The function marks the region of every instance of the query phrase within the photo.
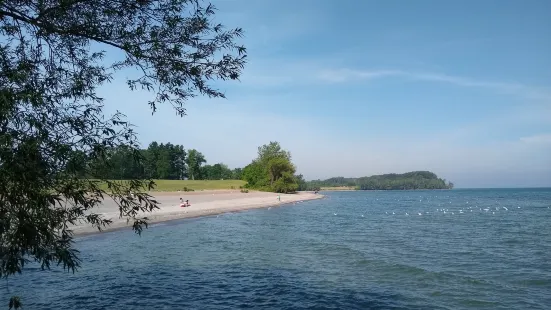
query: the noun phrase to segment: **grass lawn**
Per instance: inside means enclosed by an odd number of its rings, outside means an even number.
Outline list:
[[[240,186],[244,186],[247,182],[240,180],[154,180],[156,185],[153,191],[161,192],[184,191],[184,187],[190,190],[198,191],[203,190],[214,190],[233,189],[239,189]],[[102,184],[104,189],[107,190],[106,184]],[[123,181],[114,181],[117,182],[125,182]]]
[[[157,191],[167,191],[165,192],[182,190],[183,191],[185,186],[188,189],[192,189],[196,191],[201,190],[210,190],[231,189],[233,188],[238,190],[240,186],[244,186],[247,182],[240,180],[155,180],[156,186],[154,190]]]

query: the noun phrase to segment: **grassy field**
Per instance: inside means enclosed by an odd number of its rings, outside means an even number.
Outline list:
[[[184,190],[184,188],[191,189],[196,191],[201,190],[210,190],[233,189],[239,189],[240,186],[244,186],[247,182],[240,180],[155,180],[156,186],[155,191],[173,191]]]
[[[183,191],[187,188],[189,190],[199,191],[202,190],[214,190],[233,189],[239,189],[240,186],[244,186],[246,182],[241,180],[155,180],[156,186],[154,191],[162,192]]]

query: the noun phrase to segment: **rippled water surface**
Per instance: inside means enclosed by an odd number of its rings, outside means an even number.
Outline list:
[[[83,267],[75,275],[56,270],[42,272],[29,266],[22,275],[9,280],[9,291],[21,297],[26,309],[228,309],[238,308],[273,309],[551,309],[551,189],[494,190],[410,191],[382,192],[328,192],[325,199],[277,208],[263,209],[156,225],[139,237],[126,230],[81,238],[77,243],[83,259]],[[2,288],[0,296],[8,292]]]

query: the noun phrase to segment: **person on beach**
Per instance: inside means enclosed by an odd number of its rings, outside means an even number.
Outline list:
[[[277,198],[278,198],[278,201],[281,201],[280,196],[279,194]]]
[[[180,207],[188,207],[190,206],[189,201],[190,200],[186,200],[185,203],[181,197],[180,200]]]

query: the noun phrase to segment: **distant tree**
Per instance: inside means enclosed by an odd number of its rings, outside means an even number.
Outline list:
[[[209,180],[213,180],[232,179],[232,172],[228,167],[228,166],[222,163],[217,163],[219,164],[210,165],[206,165],[202,167],[201,168],[201,178]]]
[[[295,192],[298,188],[298,184],[294,174],[296,169],[291,161],[291,153],[282,149],[278,142],[271,142],[267,145],[264,145],[258,148],[258,157],[250,164],[243,169],[243,179],[247,181],[247,187],[256,189],[273,191],[278,192]]]
[[[300,191],[319,191],[320,187],[317,185],[315,181],[309,182],[307,182],[304,178],[302,174],[300,174],[295,176],[295,178],[297,185],[297,190]]]
[[[217,164],[220,165],[220,179],[226,180],[234,178],[233,177],[233,173],[231,169],[226,165],[222,163]]]
[[[438,178],[436,174],[428,171],[415,171],[402,174],[392,174],[376,175],[368,177],[354,178],[335,177],[324,180],[316,180],[308,182],[306,188],[353,186],[362,190],[404,190],[427,189],[444,189],[453,188],[453,183],[449,182],[448,183],[443,179]]]
[[[252,162],[243,169],[242,178],[244,180],[247,182],[246,186],[250,188],[262,189],[266,189],[269,185],[269,177],[264,166],[257,160],[255,160]]]
[[[170,155],[171,163],[171,178],[180,180],[184,179],[186,172],[186,164],[185,162],[187,153],[182,145],[174,145],[171,150],[171,157]]]
[[[289,161],[291,161],[291,156],[290,152],[283,150],[280,145],[279,142],[273,141],[269,143],[270,144],[260,146],[258,149],[258,155],[257,160],[258,160],[265,163],[269,161],[270,159],[278,157],[284,158],[288,160]]]
[[[142,89],[153,93],[153,99],[147,102],[153,112],[163,103],[170,104],[180,116],[185,114],[184,102],[196,96],[225,97],[209,83],[213,80],[237,80],[245,63],[245,48],[236,44],[235,40],[242,36],[242,29],[228,29],[213,23],[214,6],[202,6],[200,0],[115,1],[71,0],[55,1],[33,0],[0,0],[0,276],[5,277],[20,272],[26,262],[37,261],[44,269],[55,263],[74,271],[79,265],[77,253],[72,246],[72,233],[70,224],[82,221],[100,229],[111,222],[92,211],[108,195],[117,202],[121,215],[133,222],[135,231],[140,233],[146,220],[139,215],[157,208],[157,202],[144,192],[153,185],[149,180],[137,179],[127,182],[82,178],[93,173],[95,166],[108,159],[110,150],[123,146],[137,163],[144,161],[133,127],[126,123],[121,113],[105,118],[101,99],[98,95],[97,88],[115,79],[117,70],[129,69],[127,83],[131,90]],[[106,182],[108,191],[99,185]]]
[[[298,188],[298,184],[295,177],[293,173],[289,171],[284,171],[281,175],[274,183],[272,186],[273,191],[279,193],[291,193],[296,192]]]
[[[296,168],[292,164],[287,158],[281,157],[274,157],[268,161],[266,166],[270,180],[270,185],[273,186],[274,182],[282,177],[284,173],[288,172],[289,173],[294,174]]]
[[[189,178],[193,180],[197,179],[201,179],[201,165],[206,162],[206,160],[203,154],[198,151],[194,149],[190,149],[188,153],[186,160],[187,167],[187,171]]]
[[[243,175],[243,169],[241,168],[235,168],[232,172],[232,179],[237,180],[241,180]]]

